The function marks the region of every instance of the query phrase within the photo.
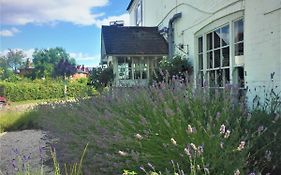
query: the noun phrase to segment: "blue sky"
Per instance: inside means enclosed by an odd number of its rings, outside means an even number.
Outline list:
[[[71,56],[75,58],[78,64],[84,64],[91,67],[98,65],[100,54],[100,29],[101,25],[105,25],[114,20],[124,20],[126,25],[129,23],[129,19],[126,8],[130,1],[131,0],[46,0],[28,0],[24,1],[20,0],[1,0],[0,3],[1,10],[0,11],[0,22],[1,26],[0,31],[0,54],[5,54],[9,48],[12,49],[21,49],[26,53],[27,57],[31,57],[32,53],[35,48],[42,48],[63,47]]]

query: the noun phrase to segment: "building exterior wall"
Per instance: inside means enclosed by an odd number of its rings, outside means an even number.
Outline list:
[[[239,57],[239,60],[234,55],[233,35],[231,34],[230,41],[230,72],[230,83],[238,83],[234,76],[237,66],[244,67],[245,86],[248,90],[249,97],[253,98],[255,88],[258,92],[265,87],[268,89],[275,85],[280,89],[276,91],[281,91],[281,29],[281,0],[204,0],[179,0],[175,1],[169,0],[142,0],[143,6],[143,17],[142,26],[158,26],[160,31],[163,27],[168,27],[169,20],[178,12],[182,12],[182,17],[174,23],[174,30],[176,53],[187,56],[194,64],[195,77],[197,80],[198,66],[198,36],[206,37],[207,33],[225,24],[229,24],[230,28],[230,34],[233,33],[233,22],[238,19],[244,19],[244,56]],[[131,13],[134,8],[134,3],[129,11],[131,17],[131,21],[134,21],[134,15]],[[274,82],[271,81],[271,76],[274,72]],[[236,61],[240,61],[240,65],[236,65]],[[177,49],[181,44],[183,49]],[[205,62],[203,67],[206,68]],[[263,93],[257,92],[258,95]],[[203,60],[206,60],[205,55]]]
[[[265,94],[261,92],[265,91],[263,90],[270,91],[273,87],[277,92],[281,92],[281,24],[281,0],[258,0],[258,4],[256,0],[246,0],[245,3],[246,8],[245,12],[245,63],[246,83],[250,90],[249,95],[251,99],[257,94]],[[274,74],[272,82],[271,78],[271,74]]]
[[[89,75],[85,73],[74,73],[76,74],[72,75],[72,79],[76,80],[77,79],[84,78],[88,78]]]

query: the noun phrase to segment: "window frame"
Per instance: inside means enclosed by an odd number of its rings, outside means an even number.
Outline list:
[[[131,80],[132,78],[132,61],[130,57],[126,57],[122,56],[121,57],[117,57],[117,70],[118,74],[117,75],[119,80]],[[122,76],[120,76],[120,73],[124,72],[123,73],[125,74]],[[126,69],[123,71],[119,71],[122,69]],[[121,60],[122,59],[124,60]]]
[[[202,88],[205,82],[209,83],[206,85],[210,88],[225,88],[226,85],[229,84],[237,83],[237,77],[234,75],[236,67],[234,63],[235,53],[235,48],[236,44],[244,43],[245,33],[245,21],[243,13],[235,13],[237,14],[230,15],[213,22],[205,26],[198,31],[195,35],[195,59],[196,57],[195,63],[197,64],[195,68],[198,77],[195,76],[196,80],[203,79],[201,83]],[[235,22],[239,21],[242,20],[243,24],[243,40],[236,42],[235,43],[234,36],[235,35],[234,30]],[[219,34],[220,42],[219,47],[215,47],[215,31],[219,30],[221,34],[225,26],[228,28],[228,44],[224,45],[223,41],[223,37]],[[220,61],[219,66],[215,64],[215,51],[218,51],[219,49]],[[208,40],[207,36],[211,33],[211,40],[212,48],[208,50]],[[202,36],[203,42],[202,40],[203,46],[203,52],[199,51],[199,40]],[[203,54],[203,70],[199,67],[200,63],[199,59],[202,52]],[[208,65],[208,59],[207,57],[209,53],[212,57],[212,67]],[[225,64],[223,55],[228,52],[228,64]],[[211,84],[212,77],[214,77],[215,86],[212,87]],[[243,54],[246,52],[243,46]],[[222,81],[219,81],[219,77],[222,77]],[[228,51],[224,50],[224,49],[228,48]],[[239,66],[243,68],[245,66]],[[218,73],[221,72],[221,75]]]
[[[141,26],[142,25],[143,17],[143,11],[142,13],[143,8],[142,1],[141,0],[137,3],[135,11],[135,14],[136,18],[135,16],[136,26]]]

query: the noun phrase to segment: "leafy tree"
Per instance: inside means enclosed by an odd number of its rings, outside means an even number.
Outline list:
[[[3,80],[14,79],[12,80],[17,79],[15,74],[14,74],[18,69],[18,68],[22,66],[24,61],[23,60],[23,59],[25,56],[23,52],[23,51],[9,49],[9,51],[7,54],[0,57],[0,68],[1,66],[0,75],[0,79]]]
[[[72,64],[75,65],[75,60],[70,58],[69,54],[62,48],[58,47],[54,48],[46,49],[36,49],[33,55],[34,73],[36,78],[48,77],[55,76],[54,71],[55,68],[58,64],[62,59],[67,60]]]
[[[103,67],[99,67],[93,68],[93,69],[89,78],[90,80],[90,84],[92,84],[97,90],[101,91],[104,87],[109,86],[111,82],[112,82],[114,77],[113,70],[112,66],[104,68]]]
[[[13,70],[16,71],[19,67],[23,65],[23,58],[25,57],[25,53],[24,55],[23,51],[19,50],[15,50],[9,49],[9,51],[6,56],[6,66],[7,66]]]
[[[69,76],[74,74],[76,70],[74,65],[70,63],[71,62],[66,59],[61,59],[59,63],[55,66],[54,72],[55,76],[65,76],[69,77]]]

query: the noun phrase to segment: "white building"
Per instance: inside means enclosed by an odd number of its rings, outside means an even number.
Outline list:
[[[159,30],[164,31],[170,31],[166,28],[172,28],[170,37],[173,48],[170,52],[185,55],[193,61],[194,65],[194,75],[196,79],[204,79],[210,87],[214,86],[223,88],[227,83],[236,84],[243,88],[247,89],[248,98],[252,99],[256,95],[263,95],[264,90],[269,91],[274,88],[275,92],[281,92],[281,0],[131,0],[127,9],[130,15],[130,19],[131,25],[140,26],[158,26]]]

